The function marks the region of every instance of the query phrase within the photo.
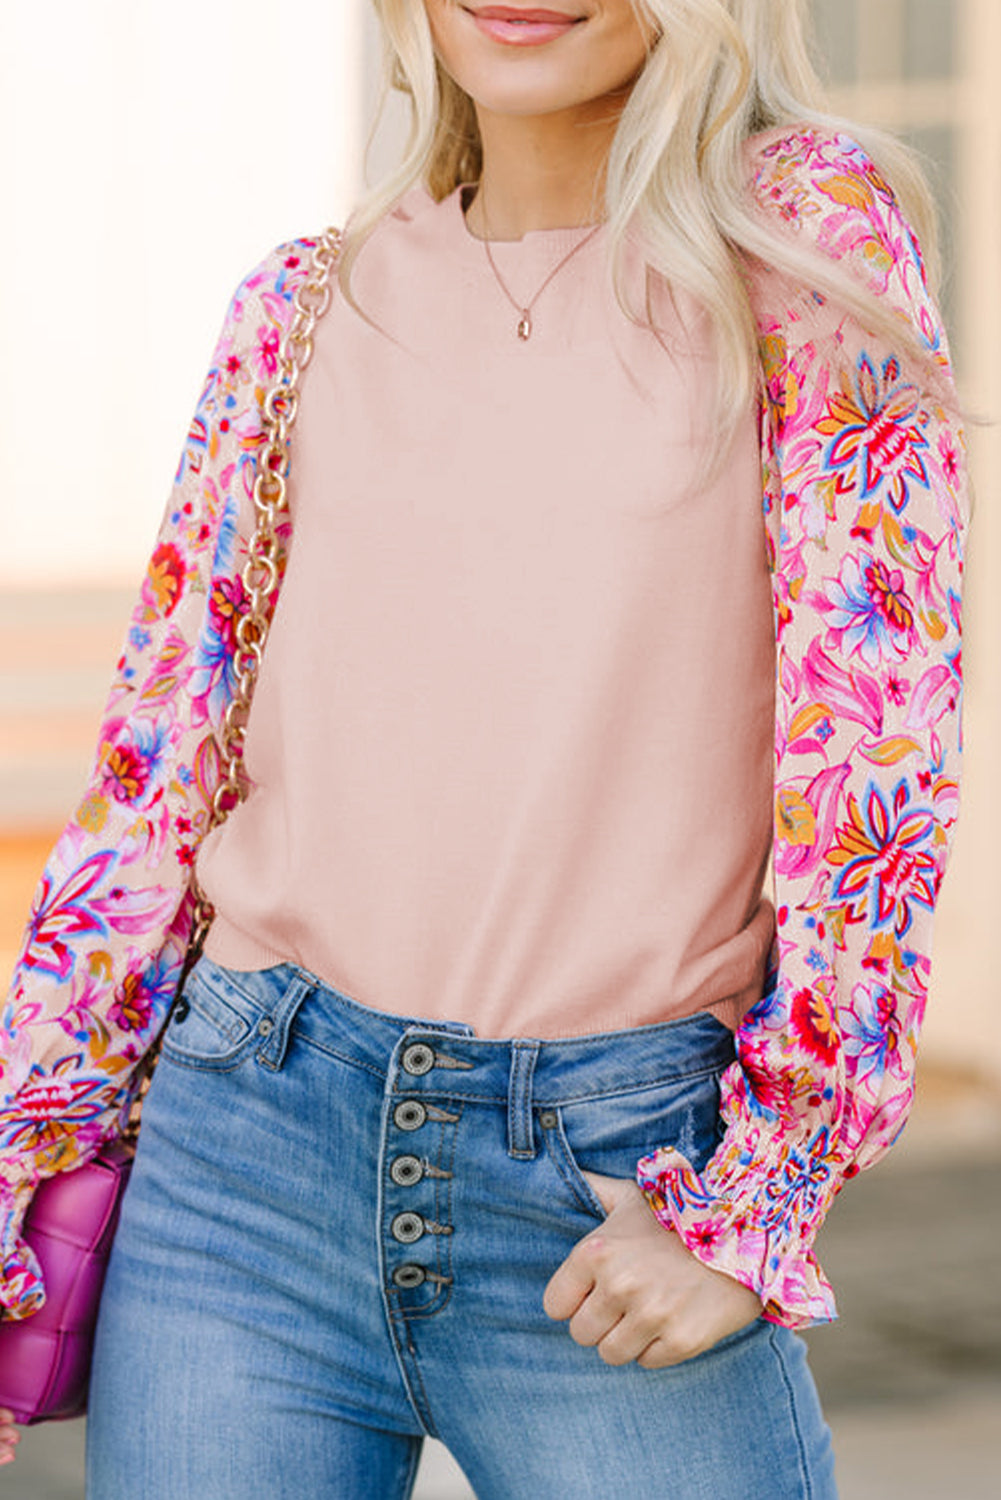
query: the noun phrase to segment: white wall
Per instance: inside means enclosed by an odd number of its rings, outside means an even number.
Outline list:
[[[48,0],[45,4],[0,0],[0,324],[4,349],[0,367],[0,585],[133,581],[144,563],[228,299],[240,277],[278,241],[342,219],[357,190],[363,119],[362,19],[369,0]]]

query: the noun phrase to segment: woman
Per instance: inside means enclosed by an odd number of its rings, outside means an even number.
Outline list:
[[[956,816],[964,466],[945,341],[912,220],[931,251],[928,198],[903,152],[880,139],[869,152],[816,111],[795,6],[777,0],[571,0],[546,12],[439,0],[377,0],[390,78],[412,96],[415,125],[401,168],[356,208],[340,247],[333,304],[319,316],[292,444],[284,571],[245,742],[248,796],[219,829],[207,826],[233,666],[262,402],[315,242],[283,244],[240,287],[229,310],[121,660],[91,782],[43,877],[4,1022],[5,1297],[8,1316],[30,1315],[43,1291],[17,1227],[38,1178],[91,1154],[127,1111],[142,1054],[164,1023],[192,923],[191,870],[216,909],[204,950],[167,1025],[101,1308],[88,1419],[89,1497],[406,1496],[426,1432],[444,1438],[480,1496],[826,1497],[835,1494],[829,1441],[796,1327],[834,1317],[834,1299],[811,1248],[833,1196],[903,1128],[928,977],[931,919]],[[761,895],[770,855],[776,902]]]

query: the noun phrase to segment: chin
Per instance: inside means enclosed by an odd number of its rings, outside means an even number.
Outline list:
[[[581,67],[579,79],[565,65],[557,66],[553,60],[541,57],[525,60],[522,55],[515,67],[510,66],[507,59],[494,60],[447,70],[479,108],[499,116],[538,117],[566,110],[599,106],[616,88],[622,88],[624,79],[614,78],[596,94],[594,72]]]
[[[592,12],[587,0],[580,0],[580,9],[587,17],[567,38],[539,47],[498,45],[472,25],[466,6],[442,0],[425,0],[431,19],[436,50],[446,71],[478,107],[497,115],[536,117],[596,105],[637,77],[646,59],[645,43],[626,0],[614,0],[610,10]],[[573,0],[553,0],[554,6],[570,13]],[[515,7],[527,8],[527,0],[513,0]],[[629,10],[628,23],[616,12]]]
[[[588,90],[575,93],[568,89],[565,77],[552,79],[523,77],[504,81],[495,75],[481,82],[477,79],[459,80],[461,86],[479,108],[497,115],[516,117],[535,117],[556,112],[588,102],[590,97]]]

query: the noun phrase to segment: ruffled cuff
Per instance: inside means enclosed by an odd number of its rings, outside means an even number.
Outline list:
[[[700,1175],[675,1148],[661,1148],[638,1162],[637,1179],[660,1222],[680,1235],[689,1250],[707,1266],[734,1277],[762,1298],[765,1319],[797,1329],[837,1318],[833,1291],[810,1248],[827,1210],[843,1183],[841,1172],[823,1154],[828,1131],[821,1130],[805,1145],[774,1141],[762,1142],[758,1150],[748,1149],[746,1142],[725,1142]]]
[[[44,1305],[45,1293],[41,1270],[36,1256],[22,1236],[23,1220],[33,1193],[33,1183],[23,1182],[16,1186],[0,1183],[0,1253],[3,1259],[0,1274],[0,1316],[6,1320],[20,1320],[38,1311]]]

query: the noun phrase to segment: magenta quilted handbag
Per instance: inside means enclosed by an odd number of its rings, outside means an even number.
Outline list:
[[[94,1330],[104,1276],[135,1149],[128,1141],[113,1141],[81,1167],[46,1178],[37,1189],[25,1217],[24,1237],[38,1256],[48,1297],[40,1311],[23,1320],[0,1322],[0,1405],[12,1409],[19,1424],[78,1417],[85,1411]]]

